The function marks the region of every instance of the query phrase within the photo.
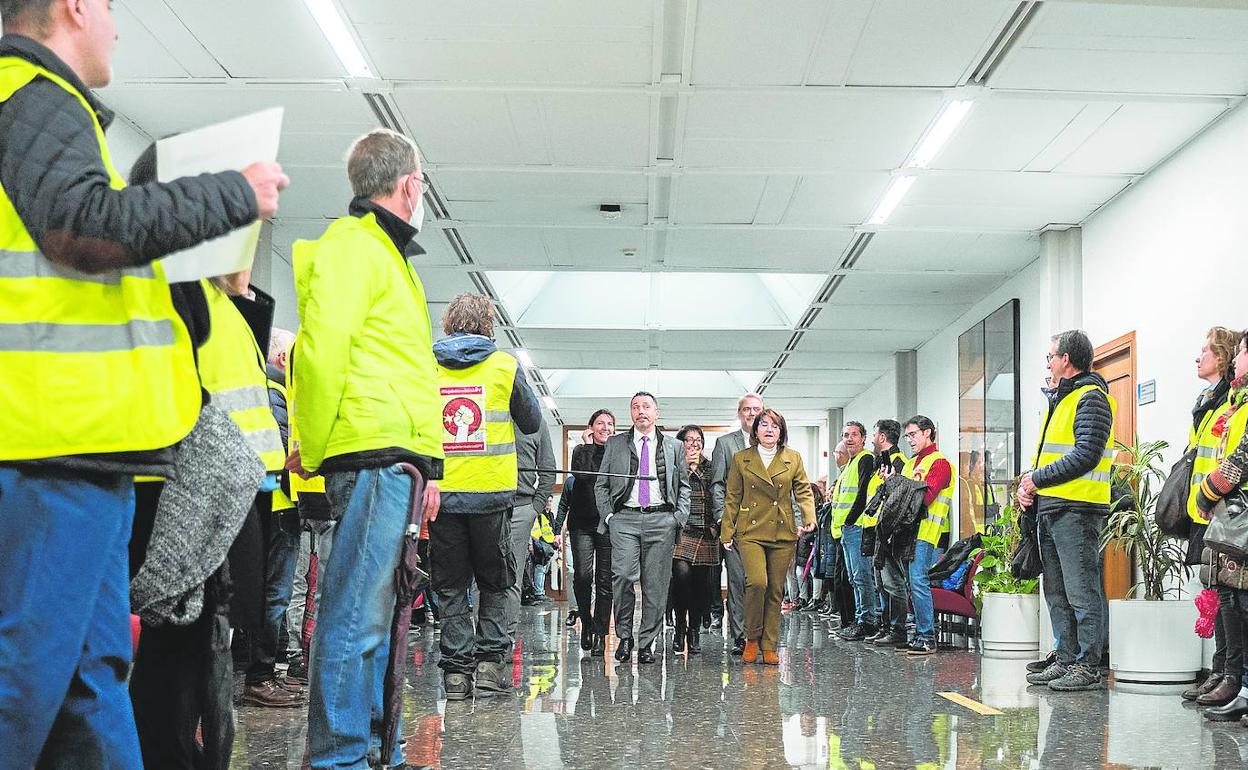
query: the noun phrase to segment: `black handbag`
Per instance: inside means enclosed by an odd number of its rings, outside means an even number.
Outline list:
[[[1219,501],[1210,516],[1210,523],[1204,535],[1204,545],[1213,551],[1240,560],[1248,559],[1248,497],[1242,489],[1237,489]]]
[[[1039,550],[1037,522],[1034,514],[1025,510],[1019,518],[1018,523],[1020,530],[1020,541],[1010,559],[1010,571],[1014,578],[1021,580],[1033,579],[1038,578],[1042,574],[1043,568]]]
[[[1189,537],[1192,520],[1188,512],[1188,504],[1194,461],[1198,449],[1194,447],[1185,453],[1172,467],[1158,495],[1154,511],[1155,522],[1161,531],[1172,536],[1183,538]]]

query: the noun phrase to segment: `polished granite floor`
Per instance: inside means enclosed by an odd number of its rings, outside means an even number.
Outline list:
[[[923,660],[829,638],[827,624],[805,613],[785,617],[780,667],[747,666],[729,656],[722,637],[705,631],[701,656],[666,655],[658,665],[616,665],[581,653],[575,632],[565,630],[563,605],[526,609],[513,662],[516,688],[512,697],[448,703],[441,697],[435,633],[430,625],[413,638],[405,706],[406,760],[445,769],[716,768],[940,769],[945,768],[1248,768],[1248,728],[1210,724],[1174,694],[1128,693],[1119,689],[1061,695],[1025,685],[1025,660],[984,658],[971,651],[947,651]],[[241,709],[232,768],[305,768],[306,710]],[[964,706],[940,693],[971,699]],[[1001,714],[979,714],[981,704]]]

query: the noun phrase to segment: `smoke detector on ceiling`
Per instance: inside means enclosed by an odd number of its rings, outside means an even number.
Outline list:
[[[623,256],[627,258],[634,258],[637,253],[637,249],[634,247],[624,247],[622,251]]]
[[[607,204],[605,203],[600,205],[599,212],[602,217],[607,220],[617,220],[621,218],[622,214],[622,206],[619,204]]]

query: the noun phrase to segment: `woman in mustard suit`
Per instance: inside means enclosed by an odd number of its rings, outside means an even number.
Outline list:
[[[738,549],[745,569],[745,627],[746,645],[742,661],[753,664],[758,658],[761,647],[763,663],[778,665],[777,645],[785,580],[800,534],[813,531],[816,522],[813,496],[800,454],[787,446],[787,427],[783,416],[771,409],[764,409],[756,419],[751,432],[751,446],[734,455],[728,473],[724,513],[721,525],[721,539],[726,549]],[[803,525],[799,528],[794,521],[794,502],[801,511]]]

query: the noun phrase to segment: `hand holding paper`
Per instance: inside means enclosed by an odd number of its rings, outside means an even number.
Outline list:
[[[274,162],[255,162],[245,168],[241,172],[251,186],[257,201],[260,219],[270,219],[275,215],[278,209],[279,192],[289,186],[289,179],[283,172],[280,165]]]

